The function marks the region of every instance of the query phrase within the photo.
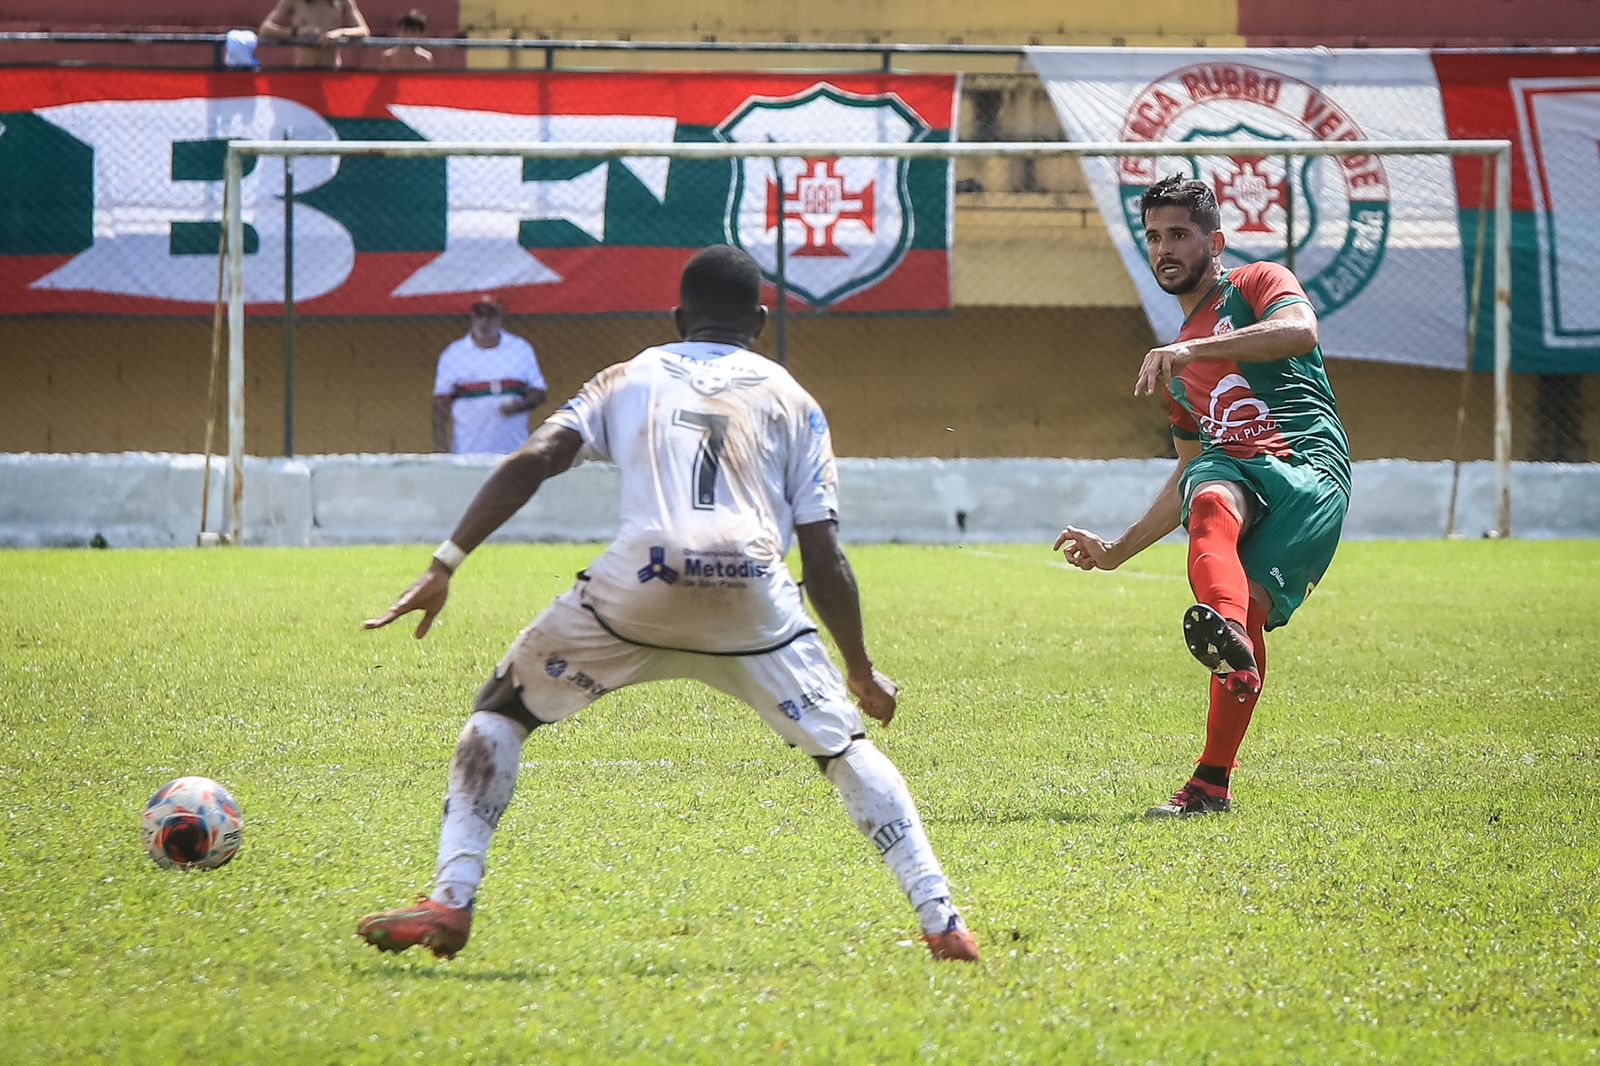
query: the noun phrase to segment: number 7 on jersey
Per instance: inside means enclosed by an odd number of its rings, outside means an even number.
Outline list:
[[[693,471],[694,496],[693,505],[695,509],[709,510],[715,507],[717,477],[720,469],[720,458],[725,444],[728,416],[680,409],[674,412],[673,425],[699,431],[701,439],[695,455]]]

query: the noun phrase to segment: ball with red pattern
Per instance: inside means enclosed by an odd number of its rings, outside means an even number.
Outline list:
[[[208,778],[191,776],[174,780],[157,791],[145,808],[143,819],[143,841],[152,859],[162,868],[211,869],[222,866],[233,858],[241,845],[244,822],[238,806],[230,794],[218,783]]]

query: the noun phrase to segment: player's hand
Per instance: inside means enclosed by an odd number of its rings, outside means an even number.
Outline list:
[[[1156,394],[1158,388],[1164,393],[1178,372],[1195,360],[1192,351],[1186,344],[1172,344],[1151,349],[1144,358],[1134,389],[1134,396],[1151,396]]]
[[[897,705],[898,687],[896,683],[876,669],[869,667],[865,672],[853,673],[847,679],[848,688],[866,714],[884,725],[888,725],[894,716]]]
[[[1053,550],[1061,550],[1067,562],[1083,570],[1114,570],[1120,563],[1112,545],[1099,535],[1077,527],[1068,526],[1061,531],[1054,543]]]
[[[439,613],[445,606],[449,591],[450,575],[436,564],[427,571],[382,615],[365,621],[362,628],[370,630],[384,627],[403,616],[415,611],[423,611],[423,616],[414,633],[416,640],[425,637]]]

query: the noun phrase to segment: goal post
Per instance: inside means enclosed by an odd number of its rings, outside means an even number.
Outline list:
[[[227,275],[228,381],[228,434],[227,541],[244,544],[245,310],[245,219],[255,208],[245,200],[243,185],[247,159],[315,157],[413,159],[451,157],[514,157],[526,160],[651,160],[686,161],[793,160],[801,158],[922,160],[1163,158],[1167,157],[1306,160],[1327,157],[1401,156],[1479,158],[1493,170],[1493,249],[1485,289],[1492,293],[1493,411],[1493,458],[1497,535],[1508,536],[1511,530],[1511,143],[1505,140],[1323,141],[1220,140],[1199,142],[834,143],[830,142],[504,143],[433,141],[321,141],[237,140],[228,143],[224,169],[224,228]],[[1292,213],[1287,231],[1291,259],[1295,235]],[[1466,369],[1471,372],[1475,352],[1466,352]]]

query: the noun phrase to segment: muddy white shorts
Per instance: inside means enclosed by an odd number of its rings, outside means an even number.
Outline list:
[[[579,711],[607,693],[632,684],[678,678],[696,679],[749,704],[782,739],[812,756],[835,756],[865,732],[860,712],[848,696],[842,678],[817,633],[806,632],[776,650],[742,655],[681,651],[633,644],[611,633],[582,602],[581,584],[559,597],[518,636],[495,671],[501,688],[508,681],[520,694],[522,704],[539,724],[555,723]],[[493,680],[485,689],[485,697],[497,685]]]

